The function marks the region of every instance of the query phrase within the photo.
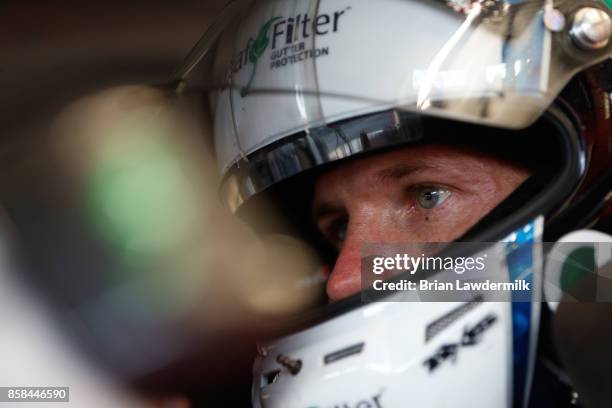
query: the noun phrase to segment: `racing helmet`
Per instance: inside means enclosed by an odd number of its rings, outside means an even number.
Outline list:
[[[551,268],[550,251],[538,243],[563,241],[566,235],[584,227],[607,232],[610,226],[612,71],[612,14],[609,2],[594,0],[277,0],[255,1],[240,0],[229,3],[188,57],[176,76],[175,88],[177,95],[200,95],[200,110],[211,126],[217,163],[222,176],[220,196],[230,210],[255,222],[249,208],[257,208],[260,198],[267,197],[297,225],[300,233],[309,237],[307,217],[312,178],[333,164],[356,157],[433,140],[442,132],[459,144],[481,143],[536,163],[536,173],[457,241],[487,243],[463,252],[494,251],[496,267],[509,279],[524,276],[534,285],[528,297],[501,302],[476,292],[465,298],[434,302],[410,301],[395,293],[373,299],[363,292],[333,304],[317,303],[304,315],[272,324],[276,328],[263,336],[253,370],[252,404],[263,407],[349,407],[428,406],[523,406],[534,404],[542,339],[540,323],[553,313],[562,295],[547,287],[544,275]],[[593,239],[609,242],[610,236],[600,231]],[[287,290],[304,289],[303,282]],[[323,284],[314,277],[308,285]],[[334,258],[322,248],[323,257]]]

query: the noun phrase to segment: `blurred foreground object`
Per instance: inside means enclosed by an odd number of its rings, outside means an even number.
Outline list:
[[[272,311],[295,312],[320,294],[303,288],[304,282],[317,273],[317,264],[309,249],[285,236],[261,240],[220,206],[217,190],[218,178],[197,122],[161,90],[147,87],[129,86],[103,91],[78,100],[61,112],[54,121],[46,147],[48,190],[36,193],[34,197],[11,211],[27,266],[26,276],[48,300],[59,323],[74,337],[81,348],[118,381],[152,394],[203,393],[247,379],[254,350],[254,334]],[[286,271],[282,279],[270,275],[281,268]]]
[[[70,406],[105,407],[146,407],[145,402],[128,395],[85,360],[73,348],[55,324],[45,307],[23,284],[17,277],[17,267],[10,259],[9,247],[11,243],[8,236],[5,223],[1,219],[0,228],[0,320],[3,324],[2,333],[0,337],[0,358],[2,365],[0,372],[0,383],[3,387],[46,386],[70,387]],[[41,407],[56,407],[59,403],[36,403]],[[8,406],[11,404],[0,402],[0,406]]]

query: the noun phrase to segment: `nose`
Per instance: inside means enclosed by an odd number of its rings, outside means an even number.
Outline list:
[[[357,210],[350,212],[349,223],[347,227],[345,238],[327,283],[327,295],[331,301],[337,301],[362,291],[361,266],[361,246],[365,243],[382,243],[387,241],[394,235],[393,224],[385,221],[388,217],[386,213],[377,210],[376,206],[367,206],[363,205]]]
[[[347,234],[346,238],[340,251],[328,280],[326,290],[330,301],[337,301],[357,293],[361,290],[360,257],[360,244],[359,239],[352,234]]]

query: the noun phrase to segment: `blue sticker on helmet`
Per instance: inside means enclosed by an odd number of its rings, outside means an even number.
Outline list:
[[[521,300],[517,301],[518,295],[513,294],[512,311],[513,355],[513,394],[514,406],[524,406],[528,391],[527,383],[530,370],[530,353],[534,351],[530,349],[531,330],[537,330],[537,325],[532,323],[533,303],[524,301],[524,294],[521,293]],[[535,220],[511,234],[506,240],[506,259],[510,281],[517,279],[522,279],[532,284],[534,275],[534,254],[533,249],[536,238]]]

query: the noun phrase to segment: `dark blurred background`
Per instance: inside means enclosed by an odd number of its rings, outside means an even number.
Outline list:
[[[211,325],[205,318],[195,323],[200,315],[196,300],[178,308],[178,298],[185,298],[182,286],[164,306],[154,302],[169,294],[154,295],[168,283],[167,276],[176,272],[176,279],[189,282],[190,271],[174,271],[174,266],[155,272],[161,283],[153,288],[147,286],[139,303],[127,284],[129,301],[117,294],[116,287],[127,287],[117,270],[137,275],[158,267],[162,255],[144,251],[131,258],[118,250],[117,241],[96,233],[91,211],[84,208],[83,188],[88,188],[89,164],[76,163],[84,157],[91,161],[98,146],[80,135],[59,136],[50,130],[57,114],[74,101],[108,88],[131,84],[161,84],[167,82],[226,1],[20,1],[0,2],[0,204],[6,213],[3,224],[19,254],[20,278],[50,310],[56,324],[79,352],[118,384],[145,396],[186,395],[194,406],[248,406],[250,399],[250,365],[256,348],[247,332]],[[194,157],[179,152],[179,165],[213,171],[210,156]],[[167,224],[155,224],[177,201],[150,213],[144,234],[170,228]],[[157,195],[166,197],[176,192],[162,189],[144,191],[124,200],[123,204]],[[196,197],[213,194],[215,178],[189,180],[195,184],[208,183],[207,189],[196,188]],[[117,111],[130,110],[135,103],[122,93]],[[200,142],[195,138],[178,144],[177,152],[189,151]],[[209,303],[205,314],[225,314],[225,310],[214,310],[219,304]],[[163,263],[172,265],[174,259],[164,247]],[[206,229],[210,217],[196,220]],[[214,213],[216,204],[207,204],[202,207]],[[189,295],[194,298],[211,296],[216,290],[203,295]],[[217,261],[206,259],[208,268]],[[137,155],[145,149],[136,146]],[[236,242],[228,238],[230,248]],[[21,368],[36,370],[34,365]]]
[[[1,153],[0,160],[3,166],[1,187],[3,196],[10,193],[10,188],[16,188],[14,174],[5,169],[18,167],[24,176],[28,174],[28,166],[40,159],[32,156],[40,139],[28,133],[28,127],[40,123],[35,120],[52,113],[58,108],[82,95],[114,85],[130,83],[162,83],[168,80],[190,49],[200,37],[211,20],[225,4],[226,0],[188,1],[134,1],[130,2],[110,1],[64,1],[48,2],[26,1],[0,2],[0,92],[0,123],[2,127]],[[45,182],[33,176],[30,183]]]

